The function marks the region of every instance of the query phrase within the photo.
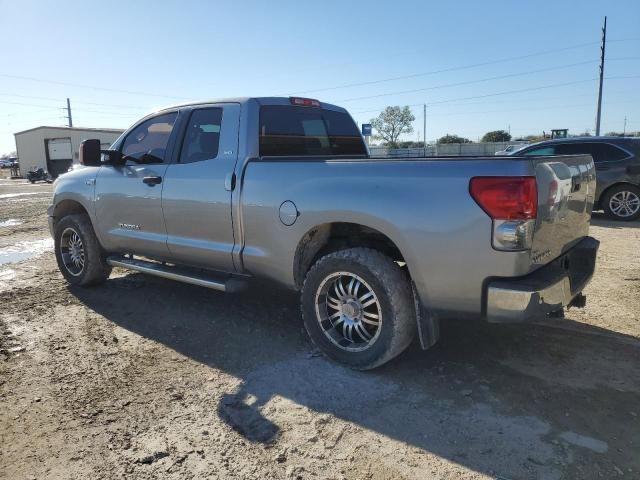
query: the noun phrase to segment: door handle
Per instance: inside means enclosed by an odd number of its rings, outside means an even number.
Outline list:
[[[143,183],[148,184],[146,185],[154,186],[161,183],[162,181],[162,177],[158,176],[147,176],[143,178]]]

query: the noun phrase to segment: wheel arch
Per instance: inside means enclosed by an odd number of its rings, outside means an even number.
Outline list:
[[[53,220],[54,225],[61,219],[69,215],[78,214],[82,214],[87,215],[91,221],[91,217],[88,211],[81,203],[76,200],[70,199],[63,199],[54,206],[52,214]]]
[[[344,222],[322,223],[312,228],[302,237],[297,246],[294,258],[294,270],[293,274],[296,288],[300,290],[307,272],[320,257],[342,249],[358,247],[372,248],[386,255],[395,261],[406,263],[408,276],[411,283],[420,343],[423,349],[427,349],[436,343],[440,335],[438,317],[426,306],[427,302],[425,292],[419,293],[411,273],[411,266],[396,243],[387,235],[377,229],[360,224]]]
[[[319,258],[332,252],[347,248],[360,247],[372,248],[385,254],[396,261],[405,262],[404,257],[399,247],[389,236],[377,229],[356,223],[344,222],[331,222],[315,226],[306,232],[298,243],[294,258],[293,275],[296,288],[301,289],[306,273]]]

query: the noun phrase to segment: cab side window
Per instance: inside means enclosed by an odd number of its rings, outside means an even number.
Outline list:
[[[543,156],[554,155],[555,153],[555,148],[552,146],[548,147],[543,147],[524,152],[523,155],[532,156]]]
[[[217,157],[219,146],[222,115],[222,108],[208,108],[204,109],[195,110],[191,113],[185,134],[180,156],[180,163],[190,163],[213,159]]]
[[[177,112],[173,112],[154,117],[142,123],[136,127],[129,133],[125,139],[121,150],[124,155],[133,159],[138,163],[153,164],[158,164],[167,163],[169,159],[166,150],[177,116]]]
[[[626,152],[612,145],[604,143],[594,143],[582,142],[580,143],[559,145],[557,148],[557,154],[587,154],[591,155],[595,163],[620,160],[630,156]]]
[[[614,161],[621,160],[625,158],[629,157],[629,154],[625,151],[613,145],[609,144],[601,143],[593,146],[597,147],[595,150],[594,160],[596,163],[601,162]]]

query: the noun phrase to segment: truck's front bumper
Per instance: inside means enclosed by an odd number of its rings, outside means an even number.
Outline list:
[[[525,322],[541,318],[570,304],[589,282],[594,272],[599,242],[591,237],[587,237],[554,261],[523,277],[511,278],[495,278],[487,282],[485,289],[485,305],[484,312],[486,320],[493,323],[512,322]]]

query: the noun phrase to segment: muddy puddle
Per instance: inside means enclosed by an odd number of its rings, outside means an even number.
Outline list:
[[[37,192],[22,192],[14,193],[0,194],[0,199],[10,199],[24,196],[41,195],[50,195],[50,193],[45,191],[39,191]]]
[[[37,257],[38,256],[53,249],[53,239],[42,239],[42,240],[30,241],[23,241],[7,247],[0,248],[0,266],[3,265],[15,263]]]
[[[17,219],[10,219],[12,218],[5,220],[0,220],[0,228],[2,227],[6,227],[17,226],[23,223],[23,222]]]

